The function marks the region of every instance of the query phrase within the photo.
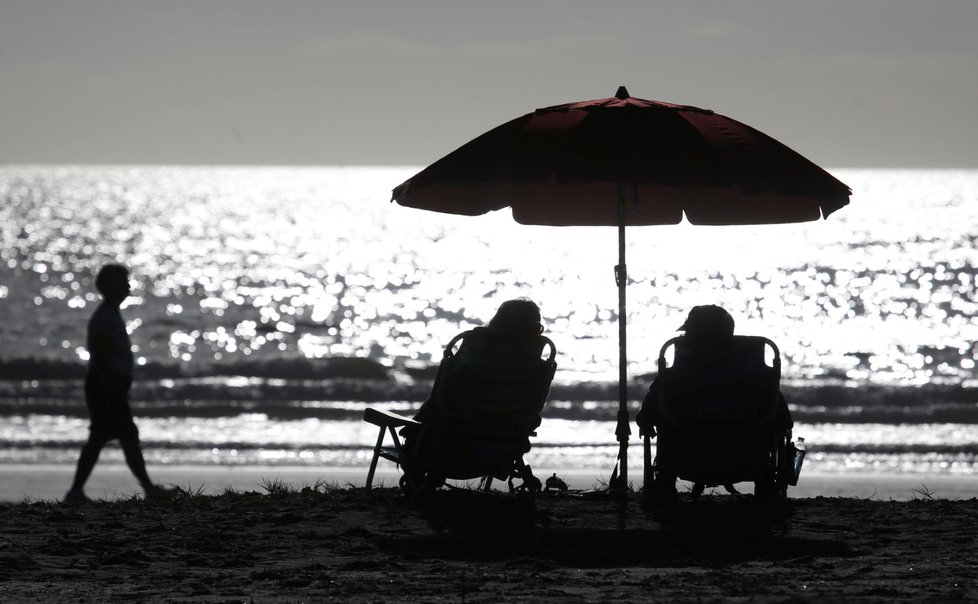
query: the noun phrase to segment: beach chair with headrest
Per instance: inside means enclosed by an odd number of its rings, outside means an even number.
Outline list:
[[[554,343],[544,336],[485,327],[481,327],[457,335],[446,347],[430,397],[415,419],[369,408],[365,411],[364,420],[380,427],[367,478],[367,488],[371,486],[378,459],[382,458],[399,464],[403,473],[400,485],[411,492],[438,487],[447,479],[462,480],[481,478],[483,489],[488,490],[493,479],[506,480],[512,489],[539,490],[540,484],[522,458],[530,448],[529,438],[535,434],[556,368]],[[394,445],[384,446],[388,434]]]
[[[735,483],[749,481],[766,490],[764,494],[784,498],[792,473],[789,451],[791,435],[779,422],[782,403],[780,388],[781,361],[779,349],[770,339],[756,336],[733,336],[723,345],[704,351],[690,349],[687,337],[681,336],[669,340],[661,348],[658,361],[657,395],[657,435],[643,433],[645,460],[645,494],[655,493],[654,482],[659,474],[694,482],[693,493],[696,497],[707,487],[724,485],[731,491]],[[654,435],[657,439],[656,454],[652,459],[651,440]],[[671,348],[673,353],[671,365],[666,359]]]

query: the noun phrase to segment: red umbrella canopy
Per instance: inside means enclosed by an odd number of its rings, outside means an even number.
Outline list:
[[[676,224],[685,216],[691,223],[716,225],[801,222],[825,216],[849,203],[850,189],[821,168],[773,138],[738,121],[709,110],[630,97],[622,86],[615,97],[542,108],[500,125],[445,156],[394,189],[393,200],[405,206],[463,215],[477,215],[510,206],[518,223],[548,225],[619,225],[618,202],[620,188],[625,188],[625,225]]]

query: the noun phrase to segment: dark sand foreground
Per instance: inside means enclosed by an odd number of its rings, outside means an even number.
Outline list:
[[[978,598],[978,501],[927,500],[892,502],[834,498],[796,499],[781,508],[764,506],[750,498],[708,497],[667,514],[644,512],[637,494],[622,505],[606,496],[539,495],[534,499],[466,491],[443,491],[411,503],[396,490],[335,489],[282,492],[232,493],[216,496],[181,496],[167,502],[122,501],[71,506],[49,503],[0,505],[0,602],[90,602],[115,601],[195,602],[440,601],[493,602],[515,600],[597,601],[700,600],[805,601],[958,601]]]

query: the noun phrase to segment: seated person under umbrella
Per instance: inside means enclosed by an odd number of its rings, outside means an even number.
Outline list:
[[[677,347],[677,355],[705,356],[722,349],[733,338],[735,325],[734,319],[727,311],[717,305],[703,305],[692,308],[686,320],[679,330],[684,332],[681,353]],[[655,436],[662,422],[660,404],[660,377],[656,377],[643,401],[642,408],[635,419],[643,435]],[[769,428],[772,432],[790,430],[794,425],[784,397],[778,392],[778,409]],[[675,482],[677,477],[667,471],[661,471],[655,481],[655,497],[667,500],[676,496]],[[727,489],[735,493],[732,485],[727,484]],[[683,359],[677,358],[677,363]],[[759,485],[755,485],[756,492]]]

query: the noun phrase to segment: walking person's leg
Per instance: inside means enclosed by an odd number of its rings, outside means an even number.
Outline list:
[[[85,502],[90,500],[84,493],[84,487],[98,460],[102,449],[111,437],[106,434],[103,428],[104,422],[101,411],[104,407],[104,393],[97,380],[93,375],[87,375],[84,386],[86,405],[89,411],[90,421],[89,435],[80,452],[75,474],[71,487],[65,497],[65,502]]]
[[[122,395],[114,408],[116,430],[115,430],[127,464],[143,489],[147,499],[159,499],[166,498],[175,494],[173,490],[154,484],[148,475],[142,450],[138,430],[135,424],[128,400],[128,395],[131,385],[131,379],[124,381],[121,389]]]
[[[82,448],[79,457],[74,478],[70,489],[65,497],[65,502],[84,502],[89,500],[84,493],[84,486],[99,458],[100,453],[106,442],[95,434],[92,433]]]
[[[147,471],[139,440],[138,433],[120,437],[119,441],[124,453],[126,463],[141,486],[148,493],[159,488],[152,483]]]

